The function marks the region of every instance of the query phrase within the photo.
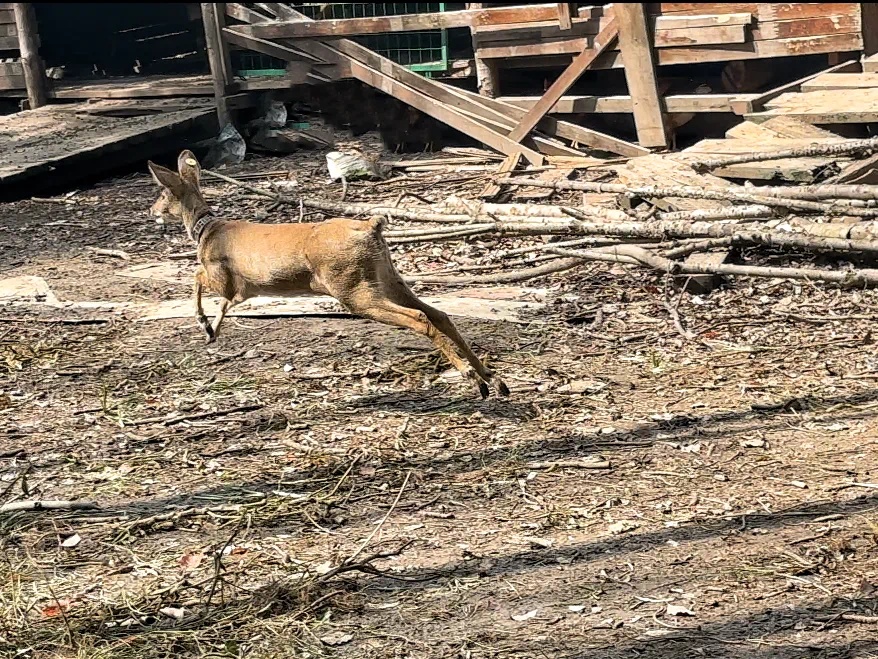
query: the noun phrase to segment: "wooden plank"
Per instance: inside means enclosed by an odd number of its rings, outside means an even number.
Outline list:
[[[264,22],[268,20],[265,16],[239,3],[225,3],[225,12],[226,16],[233,18],[246,24]],[[236,26],[239,27],[246,27],[244,26]]]
[[[878,73],[824,73],[801,84],[801,91],[806,92],[822,90],[845,90],[878,87]]]
[[[28,101],[30,109],[38,109],[47,103],[47,82],[44,63],[38,52],[39,47],[36,16],[32,3],[14,3],[14,9],[15,21],[18,33],[19,46],[21,54],[21,63],[26,85]]]
[[[521,159],[522,155],[519,151],[506,157],[500,165],[497,171],[497,177],[501,177],[515,170]],[[483,199],[491,199],[498,195],[501,191],[502,187],[493,181],[487,184],[480,196]]]
[[[612,113],[631,113],[634,107],[629,95],[609,96],[577,95],[567,95],[560,98],[556,104],[548,111],[553,114]],[[703,112],[716,113],[732,113],[732,101],[758,95],[708,94],[682,94],[663,97],[667,113],[699,113]],[[504,102],[526,109],[533,107],[538,101],[539,97],[508,96],[498,98]]]
[[[634,118],[640,145],[648,147],[667,147],[667,128],[664,120],[662,103],[659,95],[654,57],[645,6],[641,3],[619,3],[614,8],[619,20],[619,43],[625,65],[625,74],[629,92],[632,98]]]
[[[841,95],[836,91],[819,91],[785,94],[766,104],[767,112],[746,115],[749,120],[760,122],[779,115],[793,116],[807,123],[818,124],[870,123],[878,121],[878,88],[850,90]]]
[[[15,76],[23,76],[24,74],[23,63],[19,60],[11,62],[0,62],[0,75]]]
[[[570,30],[572,27],[572,20],[570,3],[557,3],[559,28],[562,30]]]
[[[0,9],[0,24],[11,24],[15,23],[14,12],[13,8],[11,7],[7,9]],[[17,3],[15,3],[8,3],[13,5]]]
[[[754,98],[742,99],[738,102],[733,102],[733,110],[738,114],[747,114],[761,110],[765,104],[781,95],[800,88],[805,83],[819,76],[831,73],[844,73],[854,71],[859,68],[858,63],[854,61],[848,61],[831,67],[821,72],[809,75],[794,81],[779,86],[773,89],[759,95]]]
[[[266,39],[324,38],[443,29],[497,24],[528,23],[535,21],[557,20],[557,7],[548,4],[440,12],[339,19],[325,19],[317,21],[304,21],[300,19],[255,23],[245,31],[250,36]]]
[[[784,39],[712,46],[677,47],[656,49],[657,65],[672,65],[782,57],[841,52],[846,53],[861,50],[863,41],[860,33],[851,33],[789,39]],[[575,39],[563,41],[483,49],[482,56],[503,59],[527,57],[549,57],[580,50],[581,43]],[[622,68],[622,60],[618,51],[611,51],[603,54],[591,67],[597,69]]]
[[[757,21],[777,21],[813,18],[828,15],[838,15],[851,14],[859,11],[858,3],[709,3],[661,3],[657,10],[663,15],[679,13],[688,14],[704,14],[706,6],[710,8],[710,13],[750,13]]]
[[[651,28],[656,31],[664,29],[687,29],[728,25],[737,25],[748,26],[753,23],[752,13],[742,12],[727,14],[706,13],[698,15],[682,15],[650,16]],[[712,10],[714,5],[707,5]]]
[[[796,20],[770,21],[757,22],[752,29],[752,40],[756,41],[826,35],[841,33],[860,32],[861,24],[859,12],[852,14],[827,15]]]
[[[0,90],[8,91],[13,90],[26,90],[26,82],[23,75],[11,75],[0,73]]]
[[[579,22],[569,31],[562,31],[559,26],[548,24],[541,27],[529,26],[519,27],[500,32],[478,32],[475,39],[479,48],[492,49],[532,45],[541,45],[548,48],[550,44],[558,48],[555,52],[579,53],[590,41],[587,37],[596,34],[607,25],[609,18],[603,18],[597,21]],[[697,28],[667,29],[659,29],[654,32],[655,47],[699,46],[736,43],[742,44],[748,41],[748,27],[744,25],[728,25]],[[492,50],[486,50],[485,56],[492,54]]]
[[[9,36],[7,37],[0,37],[0,51],[9,50],[19,50],[19,40],[17,36]]]
[[[17,29],[14,23],[9,24],[0,24],[0,37],[12,37],[17,36]]]
[[[51,171],[55,182],[93,175],[111,168],[140,161],[173,148],[183,136],[199,138],[215,131],[214,110],[209,106],[191,110],[117,119],[84,115],[78,111],[95,106],[74,104],[62,106],[50,105],[25,113],[0,116],[0,185],[8,189],[36,176]]]
[[[239,26],[223,28],[222,32],[226,40],[230,43],[245,49],[263,53],[287,61],[303,61],[318,62],[322,60],[300,49],[291,47],[272,41],[249,36],[241,32]]]
[[[571,86],[580,78],[582,74],[592,63],[619,35],[619,28],[612,20],[609,25],[597,35],[592,48],[583,52],[575,58],[568,68],[556,79],[537,104],[527,112],[509,136],[513,140],[520,141],[532,130]]]
[[[725,137],[735,139],[744,139],[754,141],[759,141],[778,138],[809,138],[813,140],[820,140],[836,138],[839,136],[826,130],[789,117],[777,117],[760,124],[747,121],[741,123],[726,131]]]
[[[878,54],[873,55],[869,56],[863,58],[862,63],[863,71],[866,73],[878,73]]]

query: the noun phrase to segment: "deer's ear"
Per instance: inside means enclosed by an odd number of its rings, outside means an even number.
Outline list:
[[[178,169],[180,177],[185,181],[196,187],[200,186],[200,178],[201,168],[193,153],[189,150],[184,150],[178,158]]]
[[[154,179],[160,186],[179,199],[183,196],[185,189],[183,181],[179,175],[168,169],[156,164],[148,160],[148,168]]]

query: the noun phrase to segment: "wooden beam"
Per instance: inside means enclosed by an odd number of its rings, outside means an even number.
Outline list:
[[[865,57],[878,53],[878,6],[874,3],[860,3],[859,5],[863,39],[863,49]]]
[[[521,159],[521,153],[517,152],[508,156],[503,160],[496,173],[497,177],[501,178],[506,175],[515,170]],[[498,183],[490,181],[479,196],[483,199],[491,199],[500,193],[502,189]]]
[[[645,5],[641,3],[617,3],[614,7],[619,24],[619,42],[627,84],[632,98],[634,118],[640,145],[648,147],[667,147],[668,139],[661,100],[659,96],[654,54],[647,18]]]
[[[481,57],[478,46],[476,32],[470,27],[474,56],[474,63],[477,82],[477,87],[480,95],[494,98],[499,92],[499,85],[498,68],[495,61]],[[468,3],[466,9],[475,10],[483,8],[483,3]]]
[[[754,97],[758,94],[682,94],[663,97],[667,113],[733,113],[732,103]],[[549,114],[612,113],[631,113],[633,109],[632,99],[629,95],[607,96],[583,95],[565,95],[549,110]],[[517,106],[526,110],[532,108],[540,99],[535,96],[501,96],[498,100]]]
[[[596,58],[617,38],[619,31],[615,21],[611,21],[597,36],[591,49],[585,50],[578,56],[572,62],[544,94],[536,105],[527,112],[509,136],[513,140],[520,141],[532,130],[565,93],[580,77]]]
[[[264,39],[317,38],[342,37],[392,32],[416,31],[502,24],[529,23],[535,21],[557,20],[557,7],[551,4],[537,5],[498,7],[483,9],[342,19],[327,19],[316,21],[306,21],[295,19],[254,24],[248,30],[248,34]]]
[[[572,27],[572,20],[570,3],[557,3],[558,13],[558,19],[560,30],[570,30]]]
[[[232,115],[227,103],[226,97],[230,91],[233,77],[229,51],[225,44],[222,29],[224,23],[225,9],[222,3],[201,3],[202,18],[209,61],[213,82],[218,121],[221,129],[232,121]]]
[[[222,32],[228,42],[239,47],[267,54],[273,57],[287,61],[301,61],[320,62],[319,58],[313,56],[303,50],[279,44],[273,41],[252,37],[242,33],[239,26],[224,27]]]
[[[13,8],[18,35],[17,39],[19,47],[30,109],[36,109],[43,106],[47,103],[47,83],[44,64],[38,52],[38,33],[36,17],[31,3],[14,3]]]

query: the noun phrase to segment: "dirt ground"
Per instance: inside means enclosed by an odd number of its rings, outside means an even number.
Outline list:
[[[526,284],[546,291],[546,308],[513,324],[456,318],[461,330],[511,386],[512,397],[481,400],[418,336],[356,318],[230,319],[219,342],[206,347],[192,319],[134,322],[122,315],[88,324],[88,314],[22,306],[0,308],[0,503],[30,500],[93,500],[100,510],[0,512],[0,654],[12,657],[315,657],[368,658],[877,657],[878,653],[878,450],[878,365],[870,326],[878,316],[876,292],[771,280],[738,280],[707,296],[680,295],[677,310],[694,339],[681,337],[666,308],[666,281],[637,269],[598,263]],[[190,287],[118,277],[119,269],[191,250],[180,226],[158,226],[145,212],[158,193],[145,174],[107,182],[62,201],[24,201],[0,206],[0,265],[4,277],[40,275],[63,300],[157,301],[190,296]],[[352,184],[350,200],[394,199],[405,189],[437,201],[452,193],[475,195],[485,184],[484,173],[426,172],[385,184]],[[403,273],[423,272],[491,259],[496,242],[474,240],[393,248]],[[325,188],[320,153],[283,159],[253,158],[230,174],[292,170],[301,189],[337,198],[339,187]],[[212,181],[207,187],[222,214],[275,222],[297,217],[298,209],[268,210],[266,202]],[[126,251],[131,261],[96,253],[88,247]]]

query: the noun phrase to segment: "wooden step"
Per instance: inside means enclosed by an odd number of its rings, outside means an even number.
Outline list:
[[[837,90],[824,90],[784,94],[765,104],[766,112],[746,114],[745,118],[751,122],[760,123],[774,117],[785,115],[797,118],[804,122],[818,125],[870,123],[878,122],[878,88],[851,89],[842,94]]]
[[[806,82],[801,85],[801,91],[806,92],[826,90],[847,90],[865,88],[874,88],[878,87],[878,72],[874,73],[831,73],[823,74]]]

